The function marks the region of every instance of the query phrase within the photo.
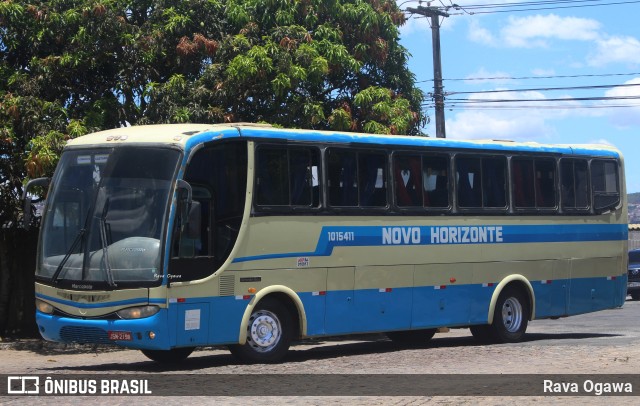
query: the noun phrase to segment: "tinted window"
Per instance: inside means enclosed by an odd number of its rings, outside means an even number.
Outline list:
[[[457,156],[456,161],[457,174],[456,172],[458,206],[465,208],[506,208],[506,167],[504,158],[499,158],[487,157],[479,158],[467,156]]]
[[[595,211],[600,211],[615,208],[620,200],[618,172],[617,162],[612,160],[593,160],[591,164],[591,181],[593,192],[593,202]]]
[[[359,152],[343,149],[329,149],[328,154],[328,173],[329,205],[340,207],[383,207],[387,206],[386,197],[386,154],[373,152]]]
[[[319,168],[319,151],[311,148],[261,146],[257,151],[256,188],[256,204],[260,206],[292,206],[317,207],[319,203],[319,184],[318,180]]]
[[[561,189],[562,207],[569,210],[576,209],[587,209],[589,205],[588,187],[587,164],[587,160],[571,159],[563,159],[561,162]]]
[[[554,208],[556,204],[555,169],[555,161],[550,159],[513,158],[511,162],[512,171],[513,196],[515,208]]]

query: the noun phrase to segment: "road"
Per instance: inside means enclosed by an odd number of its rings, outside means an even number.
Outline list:
[[[530,323],[526,338],[521,344],[477,345],[467,329],[453,329],[447,333],[439,333],[427,344],[419,348],[400,348],[380,335],[309,341],[293,345],[285,363],[273,365],[245,365],[238,363],[224,348],[206,348],[196,351],[182,364],[170,367],[162,366],[146,359],[140,352],[109,347],[91,348],[30,341],[10,344],[2,344],[0,374],[90,374],[102,376],[121,376],[126,373],[135,376],[163,376],[176,378],[188,374],[206,375],[214,382],[222,376],[268,374],[394,374],[507,374],[584,374],[588,377],[596,377],[600,374],[637,374],[640,367],[640,302],[628,300],[622,308],[555,320],[537,320]],[[480,402],[505,403],[508,398],[483,396],[479,397],[372,397],[354,396],[346,398],[316,396],[312,388],[296,387],[291,393],[301,396],[307,390],[315,396],[278,398],[279,402],[316,404],[337,403],[364,404],[444,404],[451,403],[476,404]],[[557,400],[578,404],[601,404],[603,397],[545,397],[519,397],[519,404],[545,404]],[[224,397],[214,399],[232,404],[274,404],[274,398],[257,395],[254,397]],[[85,404],[85,398],[46,398],[49,405],[53,399],[62,399],[60,404]],[[185,382],[186,387],[196,393],[203,392],[202,382]],[[192,397],[189,403],[206,405],[214,398]],[[109,404],[130,404],[132,399],[119,397],[111,400]],[[611,397],[608,404],[627,403],[623,397]],[[22,404],[24,398],[6,398],[6,403]],[[179,398],[163,398],[162,403],[169,404]],[[633,388],[634,396],[640,395],[640,386]],[[252,394],[251,384],[247,384],[247,393]],[[150,402],[158,397],[143,398]],[[96,403],[103,398],[91,398]]]

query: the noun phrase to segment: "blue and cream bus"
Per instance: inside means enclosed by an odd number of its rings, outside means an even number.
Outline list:
[[[44,339],[63,342],[110,343],[141,350],[151,359],[163,362],[185,359],[196,346],[227,345],[233,354],[248,362],[282,361],[292,341],[304,338],[382,332],[395,342],[416,343],[428,340],[439,327],[468,327],[480,341],[515,342],[523,338],[529,320],[562,317],[622,306],[626,296],[627,214],[623,159],[619,151],[607,146],[474,141],[279,129],[264,125],[233,124],[225,125],[160,125],[113,129],[74,139],[67,144],[50,185],[41,226],[35,284],[38,327]]]

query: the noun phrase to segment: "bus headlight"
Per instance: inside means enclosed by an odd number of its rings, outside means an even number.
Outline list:
[[[50,314],[52,314],[54,310],[53,306],[39,299],[36,299],[35,302],[37,310],[43,313]]]
[[[145,306],[134,307],[128,308],[117,311],[116,313],[120,318],[125,319],[137,319],[149,317],[154,315],[158,312],[160,308],[158,306],[149,305]]]

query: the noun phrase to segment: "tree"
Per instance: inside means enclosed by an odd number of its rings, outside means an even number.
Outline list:
[[[0,0],[0,225],[15,227],[20,216],[20,197],[25,179],[51,175],[66,140],[92,131],[136,124],[179,122],[266,122],[287,127],[418,135],[426,117],[420,107],[424,97],[407,66],[408,53],[399,43],[398,28],[406,19],[393,0],[132,0],[66,0],[36,1]]]

